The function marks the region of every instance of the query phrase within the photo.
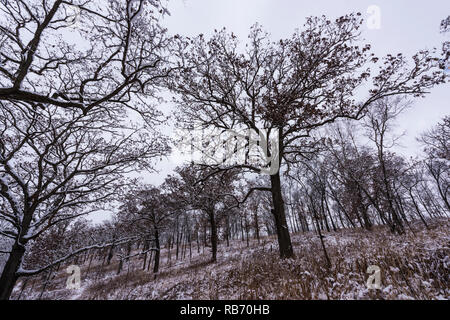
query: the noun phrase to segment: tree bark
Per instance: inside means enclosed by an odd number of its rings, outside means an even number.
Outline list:
[[[257,239],[258,243],[260,243],[260,231],[258,218],[257,211],[258,207],[256,207],[254,213],[253,217],[254,217],[255,234]]]
[[[20,265],[25,252],[25,247],[16,242],[13,246],[0,278],[0,300],[8,300],[10,297],[13,289],[18,278],[16,273]]]
[[[274,209],[272,210],[274,216],[278,239],[279,249],[281,258],[290,258],[294,256],[292,245],[286,220],[284,205],[281,189],[281,184],[279,172],[275,174],[270,176],[271,184],[271,191]]]
[[[217,227],[215,219],[214,212],[209,212],[210,225],[211,229],[211,242],[212,254],[212,258],[211,262],[216,262],[217,254]]]
[[[110,248],[108,254],[107,261],[107,265],[110,265],[111,260],[113,257],[114,249],[115,245],[114,244],[116,239],[116,235],[113,235],[113,243]]]
[[[154,264],[153,273],[157,274],[159,270],[160,254],[160,247],[159,236],[159,232],[157,228],[155,228],[155,249],[156,249],[155,253],[155,257]],[[155,277],[156,279],[156,274]]]

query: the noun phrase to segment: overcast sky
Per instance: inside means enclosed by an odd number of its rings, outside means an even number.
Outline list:
[[[370,29],[366,24],[362,31],[362,37],[371,44],[374,52],[380,56],[388,53],[395,54],[401,52],[408,56],[412,55],[422,49],[440,48],[445,37],[450,38],[450,32],[445,36],[439,32],[440,22],[450,14],[450,1],[441,0],[419,1],[394,0],[378,1],[352,0],[316,0],[312,1],[290,0],[172,0],[168,2],[171,15],[164,21],[170,33],[192,36],[202,33],[208,36],[216,29],[226,27],[229,31],[233,31],[242,41],[246,41],[250,26],[257,22],[261,24],[265,30],[269,32],[274,40],[289,37],[297,27],[301,30],[305,17],[313,15],[325,15],[330,18],[335,18],[350,12],[361,12],[366,19],[372,17],[368,12],[368,8],[372,6],[378,6],[380,14],[379,29]],[[414,105],[399,118],[399,131],[406,131],[406,135],[402,141],[405,148],[397,151],[410,155],[414,154],[419,147],[415,141],[416,136],[440,120],[444,115],[449,114],[450,100],[450,84],[432,90],[426,98],[414,100]]]
[[[236,34],[242,41],[246,41],[250,26],[258,21],[274,40],[289,37],[297,28],[301,30],[305,17],[313,15],[325,15],[329,18],[335,18],[351,12],[361,12],[366,19],[372,17],[372,21],[376,21],[374,11],[368,12],[369,7],[376,6],[379,10],[379,28],[370,28],[366,24],[362,31],[362,36],[366,42],[371,44],[374,52],[379,56],[389,53],[394,54],[401,52],[409,57],[421,49],[441,48],[442,43],[450,34],[444,35],[439,33],[440,22],[450,14],[450,1],[444,0],[415,1],[397,0],[374,1],[356,0],[316,0],[312,1],[294,0],[170,0],[168,5],[171,16],[165,18],[164,23],[171,34],[194,36],[202,33],[207,37],[216,29],[226,28]],[[408,156],[416,154],[420,147],[415,140],[419,134],[439,121],[444,115],[449,114],[450,98],[450,84],[432,90],[426,98],[415,100],[413,106],[400,117],[398,123],[398,131],[406,131],[406,135],[401,142],[404,147],[396,150]],[[144,174],[145,180],[158,186],[177,164],[164,158],[157,166],[160,174]]]

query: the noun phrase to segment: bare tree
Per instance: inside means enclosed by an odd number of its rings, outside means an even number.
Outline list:
[[[387,209],[392,220],[392,230],[403,234],[403,226],[399,210],[395,203],[395,193],[394,180],[395,175],[389,172],[388,160],[387,160],[389,149],[393,147],[401,136],[392,136],[392,128],[394,119],[408,106],[408,102],[402,101],[402,97],[393,99],[386,98],[378,100],[369,110],[366,123],[367,133],[368,137],[375,145],[377,152],[377,159],[379,167],[376,177],[380,177],[382,183],[377,184],[383,187],[379,189],[387,203]]]
[[[226,214],[232,207],[236,206],[236,197],[233,191],[233,183],[236,178],[236,172],[231,170],[211,177],[210,179],[197,183],[200,178],[205,174],[202,169],[197,166],[186,166],[176,170],[179,176],[170,176],[167,180],[167,185],[173,194],[176,194],[176,202],[184,204],[186,210],[199,210],[207,216],[210,227],[211,244],[212,254],[212,262],[215,262],[217,258],[218,226],[218,221],[222,215]]]
[[[2,17],[0,27],[1,62],[0,67],[0,101],[17,101],[35,103],[37,107],[44,108],[49,105],[78,109],[85,113],[99,106],[107,107],[111,112],[118,112],[126,107],[152,118],[149,112],[147,95],[154,92],[155,85],[170,72],[167,62],[167,52],[170,42],[159,22],[157,14],[161,16],[167,12],[159,0],[151,1],[140,0],[108,1],[45,0],[41,3],[31,4],[25,0],[9,1],[1,0],[0,11]],[[79,14],[75,17],[70,12],[69,8],[77,8]],[[71,26],[74,19],[78,19],[77,28]]]
[[[171,206],[171,201],[168,195],[163,194],[160,189],[154,187],[149,185],[140,185],[133,187],[132,191],[127,195],[122,209],[124,223],[131,224],[135,226],[145,242],[144,248],[140,255],[154,250],[155,254],[153,271],[156,275],[159,271],[160,256],[161,244],[161,235],[167,227],[170,220],[177,211],[177,207]],[[154,243],[154,247],[149,247],[147,243],[151,241]],[[150,233],[153,237],[152,239],[148,238]]]
[[[99,209],[110,199],[119,193],[124,183],[124,175],[137,169],[152,169],[152,158],[162,155],[168,150],[167,145],[159,140],[154,128],[161,120],[160,113],[151,105],[156,86],[170,72],[165,58],[170,40],[165,35],[165,30],[158,24],[158,18],[151,10],[166,12],[158,1],[86,1],[79,3],[58,0],[32,5],[25,1],[1,1],[0,46],[0,220],[8,226],[1,229],[1,235],[12,240],[12,248],[7,252],[9,256],[0,278],[0,299],[8,299],[19,276],[26,276],[50,268],[52,264],[33,271],[23,269],[21,264],[29,241],[37,238],[48,229],[58,224]],[[81,13],[81,28],[74,31],[81,40],[76,49],[74,44],[59,36],[68,32],[68,22],[71,18],[66,9],[68,5],[77,5]],[[141,116],[139,120],[131,121],[126,117],[134,112]],[[79,248],[65,257],[87,249]],[[103,248],[104,244],[95,244],[91,248]],[[63,256],[53,263],[61,263]]]
[[[40,111],[32,111],[18,104],[12,109],[6,107],[0,110],[0,129],[2,133],[0,140],[0,219],[8,223],[8,228],[1,230],[1,234],[15,240],[0,280],[3,299],[7,297],[18,274],[27,274],[24,270],[18,271],[28,241],[36,239],[47,229],[57,224],[102,208],[106,201],[116,196],[125,184],[124,175],[138,168],[151,169],[151,162],[154,157],[162,155],[166,150],[166,146],[158,141],[151,132],[141,129],[119,125],[115,119],[105,112],[91,112],[87,116],[76,110],[68,111],[52,106]]]
[[[308,18],[303,31],[295,33],[291,38],[272,43],[258,25],[253,27],[249,37],[250,43],[241,51],[235,35],[229,34],[224,30],[217,32],[208,41],[201,34],[180,50],[180,62],[183,70],[174,77],[171,87],[178,96],[177,101],[181,109],[180,119],[188,127],[197,121],[204,127],[210,126],[221,129],[266,129],[270,132],[278,132],[278,149],[272,157],[282,165],[295,162],[297,157],[307,154],[314,145],[309,138],[311,131],[341,117],[360,118],[368,106],[386,96],[401,94],[423,95],[433,85],[444,82],[444,76],[437,68],[437,59],[425,50],[413,56],[413,66],[408,70],[406,58],[401,54],[389,55],[382,59],[378,74],[373,74],[371,65],[376,65],[378,60],[370,50],[370,45],[358,46],[359,30],[362,21],[359,13],[344,16],[332,21],[322,17]],[[272,192],[275,221],[281,257],[291,257],[293,252],[287,225],[279,171],[270,176],[270,186],[259,189]],[[364,86],[369,88],[365,98],[357,101],[355,92]],[[233,166],[254,172],[260,172],[260,168],[245,164]]]
[[[422,144],[427,157],[425,160],[425,165],[437,188],[438,192],[448,211],[450,211],[449,196],[450,182],[450,116],[446,116],[443,120],[430,130],[422,134],[419,140]]]

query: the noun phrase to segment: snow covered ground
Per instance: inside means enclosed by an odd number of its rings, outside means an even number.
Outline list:
[[[114,260],[111,264],[102,266],[99,260],[88,269],[87,264],[81,266],[81,289],[65,289],[67,276],[62,266],[42,293],[42,299],[450,299],[450,219],[431,221],[429,230],[419,223],[413,224],[406,234],[401,236],[390,234],[386,228],[377,227],[371,232],[360,230],[343,230],[336,232],[325,233],[326,249],[331,261],[331,267],[327,266],[320,240],[314,233],[297,234],[292,236],[296,258],[281,261],[278,256],[276,238],[270,237],[264,238],[259,242],[251,240],[248,248],[246,241],[232,240],[228,248],[225,242],[220,242],[217,263],[209,263],[210,255],[209,248],[197,250],[196,244],[192,245],[192,258],[188,249],[184,259],[175,260],[174,251],[169,262],[167,249],[162,250],[162,258],[160,272],[155,280],[151,271],[142,270],[143,260],[140,256],[132,258],[128,264],[124,264],[121,274],[117,275],[118,262]],[[12,299],[17,299],[21,291],[20,299],[37,299],[42,291],[43,277],[39,276],[29,280],[22,292],[22,281],[16,286]],[[381,289],[368,289],[366,283],[369,276],[367,269],[369,265],[377,265],[381,271]]]

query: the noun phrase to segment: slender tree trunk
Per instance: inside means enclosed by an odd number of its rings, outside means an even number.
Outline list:
[[[200,237],[199,232],[200,231],[196,230],[196,235],[197,251],[198,255],[200,252],[200,246],[199,239]]]
[[[171,245],[172,237],[170,236],[168,240],[168,259],[167,259],[170,263],[171,259]]]
[[[414,206],[417,213],[419,217],[424,224],[427,229],[429,229],[428,225],[425,220],[415,200],[411,189],[409,189],[409,194]]]
[[[230,229],[228,224],[227,223],[226,236],[226,243],[228,248],[230,244],[229,243],[230,233]]]
[[[154,264],[153,273],[155,273],[155,279],[157,274],[159,270],[160,254],[160,247],[159,236],[159,232],[157,228],[155,228],[155,250],[156,248],[155,255]]]
[[[88,275],[89,273],[92,262],[93,258],[93,254],[90,254],[89,258],[89,262],[87,272]]]
[[[324,236],[322,234],[317,222],[317,218],[315,220],[316,222],[317,230],[321,244],[324,254],[327,263],[327,267],[330,268],[331,266],[331,262],[329,257],[323,240]],[[316,215],[313,217],[317,217],[318,216]]]
[[[150,253],[150,254],[147,265],[147,271],[149,271],[151,266],[151,263],[153,259],[153,252],[155,251],[151,250]],[[166,260],[169,261],[169,259]]]
[[[360,204],[362,218],[364,222],[364,228],[369,231],[372,230],[372,224],[368,215],[368,209],[365,205],[364,207],[362,192],[361,194],[361,190],[358,186],[358,192],[357,197],[358,195],[358,201]]]
[[[29,279],[28,277],[24,279],[20,293],[17,299],[17,300],[21,300],[20,299],[27,285]]]
[[[189,230],[188,237],[189,245],[190,261],[192,258],[192,244],[191,233]]]
[[[248,248],[249,246],[249,229],[250,229],[246,220],[245,230],[246,232],[246,242]]]
[[[324,200],[326,211],[327,212],[329,217],[334,231],[336,232],[337,230],[336,225],[333,219],[331,211],[328,204],[327,196],[325,194],[324,196]]]
[[[108,254],[107,261],[107,265],[110,265],[111,260],[113,256],[115,244],[116,236],[115,234],[113,237],[113,243],[110,248]]]
[[[204,253],[204,251],[207,245],[207,226],[205,221],[204,225],[203,236],[203,249],[202,253]]]
[[[126,261],[127,262],[129,261],[129,257],[131,254],[132,247],[132,243],[130,241],[127,245]]]
[[[42,289],[38,298],[38,300],[41,300],[49,282],[50,282],[51,277],[52,275],[53,269],[52,267],[48,270],[48,274],[43,285]]]
[[[257,206],[254,214],[254,218],[255,232],[258,243],[260,243],[260,230],[257,212]]]
[[[354,222],[353,221],[350,217],[347,211],[342,204],[339,199],[337,195],[334,191],[333,193],[333,197],[336,202],[341,210],[344,214],[347,220],[351,225],[354,229],[356,227]]]
[[[286,220],[284,204],[282,196],[281,188],[281,184],[279,172],[275,174],[270,176],[271,184],[271,189],[273,204],[273,213],[277,232],[280,255],[281,258],[289,258],[294,256],[292,245]]]
[[[116,274],[118,274],[116,275],[120,274],[121,271],[123,266],[123,260],[124,259],[120,258],[117,272]]]
[[[143,250],[141,251],[145,252],[144,254],[143,261],[143,265],[142,270],[145,270],[146,268],[147,256],[147,252],[146,252],[149,248],[149,244],[147,240],[144,240],[143,246]]]
[[[216,262],[217,254],[217,227],[215,219],[214,212],[209,212],[210,225],[211,229],[211,237],[212,257],[212,262]]]
[[[244,241],[245,238],[244,233],[244,229],[242,217],[241,215],[240,220],[240,225],[241,237],[241,241]]]
[[[432,163],[428,163],[427,166],[429,172],[435,181],[439,193],[448,210],[450,211],[450,205],[447,196],[448,193],[443,191],[441,184],[440,177],[440,175],[433,171]]]
[[[404,233],[404,228],[397,211],[394,207],[393,200],[393,194],[390,184],[388,180],[388,175],[384,160],[383,137],[382,135],[381,139],[380,146],[378,146],[379,151],[378,156],[382,171],[382,177],[385,188],[386,188],[385,193],[387,199],[389,209],[392,215],[392,223],[393,221],[392,231],[400,234]]]
[[[177,226],[177,231],[176,246],[176,260],[178,260],[179,256],[179,249],[180,237],[180,233],[178,229],[178,228]]]

